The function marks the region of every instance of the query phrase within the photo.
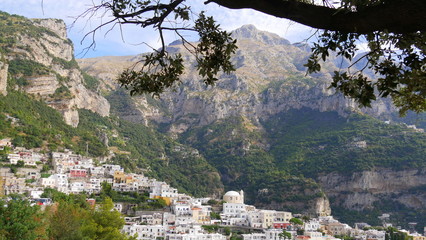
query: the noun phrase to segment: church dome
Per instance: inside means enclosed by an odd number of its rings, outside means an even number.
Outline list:
[[[240,195],[238,192],[234,191],[229,191],[225,193],[224,198],[225,196],[228,197],[239,197]]]
[[[243,204],[244,202],[244,194],[242,190],[241,189],[240,193],[236,191],[230,191],[226,192],[224,196],[223,195],[223,200],[228,203],[239,203]]]

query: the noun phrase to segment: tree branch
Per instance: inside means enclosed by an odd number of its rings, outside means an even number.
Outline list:
[[[396,33],[406,33],[426,30],[426,1],[422,0],[399,0],[385,1],[381,4],[373,6],[367,6],[356,11],[350,11],[346,9],[337,9],[324,6],[320,6],[293,0],[265,0],[261,1],[257,0],[209,0],[204,3],[207,4],[213,2],[225,7],[232,9],[243,9],[248,8],[281,18],[285,18],[314,28],[351,33],[358,33],[363,34],[372,32],[385,30]]]

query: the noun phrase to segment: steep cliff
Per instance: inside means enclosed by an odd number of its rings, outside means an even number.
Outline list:
[[[349,209],[360,210],[370,209],[374,207],[373,204],[383,198],[388,198],[398,202],[408,207],[420,210],[426,209],[426,192],[418,193],[414,190],[426,186],[426,169],[416,169],[399,171],[387,169],[378,169],[374,171],[368,171],[356,172],[351,175],[335,173],[330,173],[317,178],[330,197],[338,198],[335,203]]]
[[[3,95],[7,95],[7,88],[8,70],[8,65],[5,58],[4,58],[3,54],[0,53],[0,93]]]
[[[28,19],[14,15],[9,15],[6,13],[0,13],[3,16],[1,26],[2,33],[0,37],[7,41],[2,41],[2,46],[4,49],[3,60],[0,69],[0,87],[5,94],[5,83],[4,79],[7,79],[7,72],[9,72],[11,77],[16,81],[16,87],[20,88],[28,93],[39,96],[51,106],[61,112],[66,122],[74,127],[78,126],[79,118],[77,109],[88,109],[98,113],[102,116],[109,116],[109,104],[106,99],[98,94],[87,89],[84,84],[84,80],[80,69],[75,61],[72,42],[67,38],[66,27],[64,21],[57,19]],[[66,96],[59,94],[67,92]]]
[[[320,176],[318,180],[326,193],[332,200],[331,206],[335,213],[348,223],[352,223],[357,221],[361,218],[374,224],[380,224],[384,221],[396,224],[401,224],[406,226],[407,222],[418,222],[422,227],[425,223],[426,219],[426,171],[423,167],[418,169],[403,170],[377,169],[373,171],[365,171],[348,174],[331,173]],[[377,218],[384,213],[389,214],[391,218],[383,219]]]
[[[191,62],[194,58],[182,45],[174,44],[169,46],[169,51],[182,53],[185,59],[190,61],[186,64],[187,70],[182,79],[182,84],[171,91],[162,95],[160,101],[151,101],[144,96],[134,98],[135,105],[125,112],[136,122],[158,122],[170,124],[170,132],[178,134],[192,127],[210,124],[217,120],[235,116],[244,116],[251,120],[256,126],[260,120],[264,120],[273,115],[283,111],[305,107],[321,111],[337,111],[340,115],[345,116],[352,111],[365,112],[376,117],[384,117],[396,110],[387,100],[379,100],[374,103],[371,109],[359,109],[354,101],[337,94],[328,88],[331,80],[330,73],[339,68],[333,62],[335,58],[326,64],[324,73],[306,77],[303,65],[310,54],[304,45],[292,45],[286,40],[281,38],[277,35],[257,30],[253,25],[246,25],[234,31],[232,35],[236,38],[239,49],[233,59],[237,69],[230,75],[222,75],[216,86],[207,88],[200,80]],[[103,87],[109,91],[118,87],[114,80],[119,72],[141,60],[137,55],[127,57],[110,57],[78,60],[80,66],[90,74],[103,80],[108,85]],[[194,121],[193,116],[198,116]]]

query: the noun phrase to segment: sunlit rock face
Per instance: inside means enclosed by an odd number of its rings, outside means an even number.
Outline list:
[[[74,59],[74,54],[72,42],[67,38],[66,25],[62,20],[56,19],[32,19],[28,21],[34,25],[30,30],[38,34],[31,34],[24,31],[17,31],[13,37],[17,43],[7,50],[7,54],[2,58],[8,61],[0,61],[0,93],[6,94],[7,72],[8,66],[6,62],[22,60],[38,63],[46,68],[42,74],[34,73],[30,76],[24,76],[19,74],[14,78],[25,78],[26,84],[20,88],[28,93],[42,98],[52,107],[61,112],[66,123],[75,127],[79,124],[78,109],[88,109],[98,113],[102,116],[108,116],[110,107],[108,101],[100,95],[86,88],[84,84],[84,80],[82,73]],[[70,92],[66,95],[58,95],[58,91],[65,89]]]

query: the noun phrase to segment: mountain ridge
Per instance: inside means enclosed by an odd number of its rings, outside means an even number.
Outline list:
[[[339,61],[334,55],[324,65],[324,72],[306,77],[304,64],[309,55],[305,45],[292,44],[276,35],[256,30],[254,26],[247,25],[233,32],[239,47],[233,59],[237,71],[227,75],[221,75],[215,87],[205,87],[194,70],[192,63],[186,63],[187,70],[182,78],[182,83],[156,100],[148,96],[127,97],[120,89],[122,99],[113,91],[114,101],[125,99],[131,103],[127,108],[114,113],[132,121],[156,128],[178,140],[199,150],[220,173],[226,189],[244,189],[249,202],[260,206],[294,210],[303,208],[311,213],[327,212],[328,201],[319,197],[324,193],[331,196],[331,207],[339,212],[341,217],[349,218],[342,209],[351,209],[357,211],[383,211],[375,206],[392,198],[390,192],[376,194],[373,186],[351,195],[344,187],[336,191],[322,179],[335,171],[347,171],[362,175],[382,167],[397,177],[399,171],[407,171],[421,165],[422,147],[425,141],[423,133],[415,133],[403,126],[388,125],[382,121],[396,119],[397,109],[386,99],[380,99],[372,104],[371,109],[360,109],[355,102],[329,89],[332,73],[340,68],[334,64]],[[97,64],[96,59],[79,60],[82,68],[97,77],[104,77],[109,74],[99,70],[103,64]],[[398,155],[391,147],[410,154],[406,157],[410,163],[407,170],[395,168],[386,160],[388,156],[399,167]],[[404,133],[417,140],[411,143],[416,150],[412,153],[404,150]],[[186,60],[194,59],[176,42],[172,44],[173,52],[180,51]],[[412,196],[405,190],[399,192],[425,203],[422,195]],[[318,204],[317,209],[307,209],[308,204],[313,207],[315,200]],[[298,189],[290,187],[297,182],[303,187]],[[399,198],[395,204],[404,204],[404,198]],[[423,182],[414,184],[408,188],[422,186]],[[308,188],[310,179],[317,183]],[[321,167],[321,172],[315,169],[316,164]],[[327,154],[332,154],[331,160],[327,160]],[[415,206],[406,201],[408,208]],[[285,126],[284,119],[292,123]],[[305,176],[300,179],[291,174]],[[370,119],[369,115],[373,116],[381,120]],[[356,178],[344,181],[349,184]],[[124,66],[124,62],[116,62],[120,66]],[[315,163],[309,159],[314,159],[322,163]],[[113,78],[110,74],[105,81]],[[293,194],[285,195],[286,190]],[[282,179],[281,183],[275,179]]]

